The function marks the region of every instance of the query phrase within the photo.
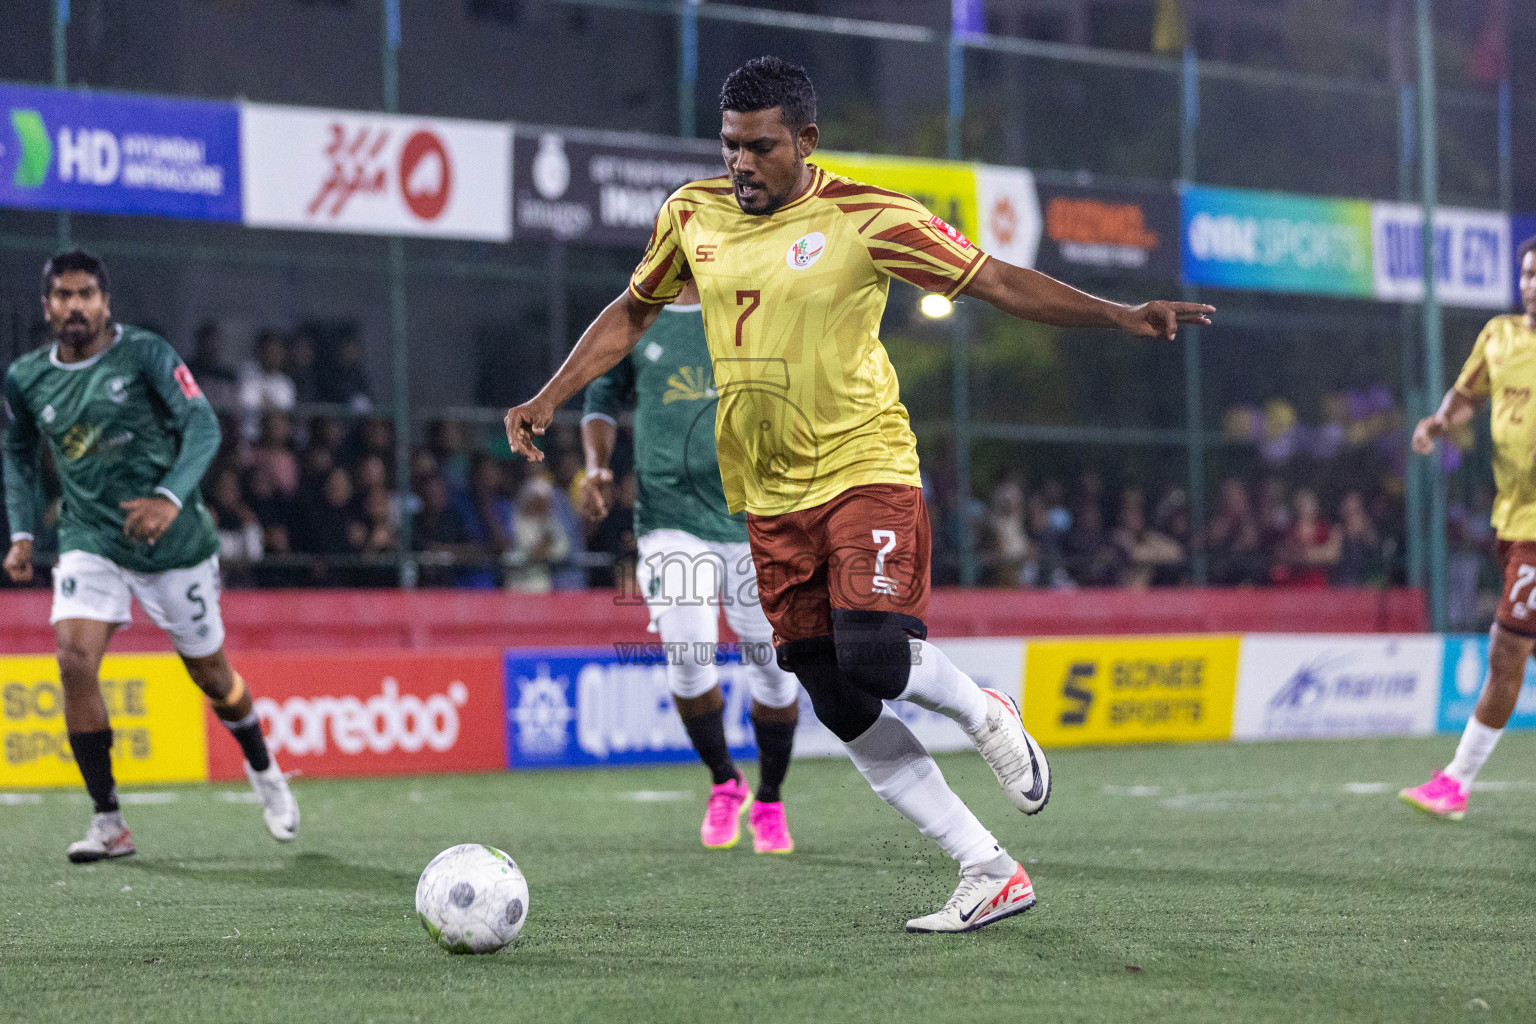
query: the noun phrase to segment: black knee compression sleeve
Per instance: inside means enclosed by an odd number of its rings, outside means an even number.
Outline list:
[[[883,706],[879,699],[847,683],[841,676],[833,638],[825,636],[785,642],[777,648],[778,663],[781,668],[794,674],[810,696],[817,717],[838,738],[846,742],[863,734],[879,718]]]
[[[881,700],[894,700],[906,689],[911,664],[911,640],[926,638],[926,627],[921,619],[899,613],[867,610],[832,609],[832,614],[837,661],[844,679],[855,687]]]

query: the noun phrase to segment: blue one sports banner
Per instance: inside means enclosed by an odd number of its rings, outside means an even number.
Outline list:
[[[0,206],[227,221],[240,221],[241,205],[238,110],[234,104],[202,102],[0,85]]]
[[[1487,671],[1489,640],[1488,635],[1448,636],[1445,641],[1438,727],[1441,732],[1459,733],[1464,729],[1477,703]],[[1513,729],[1536,729],[1536,664],[1527,661],[1522,685],[1514,713],[1506,727]]]

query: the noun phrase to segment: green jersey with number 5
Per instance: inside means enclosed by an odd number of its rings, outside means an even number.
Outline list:
[[[220,430],[216,415],[175,350],[161,337],[139,328],[119,324],[109,348],[81,362],[60,362],[56,344],[29,352],[12,363],[5,376],[4,395],[9,417],[3,444],[4,485],[12,538],[31,535],[37,525],[40,498],[38,452],[41,441],[49,445],[63,493],[59,521],[60,550],[93,552],[131,571],[151,573],[192,566],[218,553],[218,534],[200,495],[199,482],[219,448]],[[121,502],[154,496],[166,497],[180,508],[178,516],[154,545],[131,538],[122,531],[127,514]]]

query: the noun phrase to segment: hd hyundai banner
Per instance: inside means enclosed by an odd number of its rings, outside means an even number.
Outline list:
[[[510,124],[401,116],[349,111],[243,104],[239,113],[244,184],[243,220],[248,226],[373,234],[414,235],[506,242],[511,236],[510,196],[512,131]]]
[[[136,214],[221,221],[239,221],[241,209],[241,171],[239,155],[239,118],[235,104],[202,102],[0,85],[0,108],[7,122],[0,129],[0,206],[117,214]]]

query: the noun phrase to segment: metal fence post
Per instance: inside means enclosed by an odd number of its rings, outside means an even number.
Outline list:
[[[696,136],[696,92],[698,73],[698,0],[683,0],[679,13],[679,59],[678,94],[679,134],[686,139]]]
[[[1421,252],[1423,283],[1422,326],[1424,338],[1424,388],[1428,402],[1438,404],[1444,385],[1443,348],[1443,322],[1436,289],[1434,213],[1438,202],[1437,106],[1432,15],[1429,0],[1416,0],[1419,70],[1419,125],[1423,223],[1421,235]],[[1429,499],[1428,539],[1431,627],[1441,633],[1447,628],[1447,596],[1446,479],[1437,464],[1429,465]]]
[[[397,235],[388,238],[388,279],[392,372],[393,421],[395,430],[396,487],[400,516],[399,534],[401,549],[399,580],[401,588],[415,588],[418,576],[418,566],[412,554],[410,455],[412,437],[409,401],[409,342],[406,301],[403,239]],[[384,0],[383,90],[385,112],[399,113],[398,56],[401,41],[400,0]]]
[[[1186,325],[1183,330],[1186,399],[1187,469],[1192,549],[1190,553],[1191,581],[1196,585],[1205,585],[1207,581],[1207,557],[1204,544],[1206,517],[1205,441],[1203,426],[1203,382],[1200,345],[1201,331],[1199,325]],[[1196,172],[1197,141],[1196,134],[1199,122],[1199,64],[1193,46],[1183,50],[1182,107],[1180,142],[1180,175],[1185,184],[1193,183]],[[1186,301],[1199,301],[1198,289],[1186,285],[1183,290]]]
[[[62,89],[67,87],[67,36],[66,32],[70,19],[70,0],[57,0],[53,31],[53,80],[55,87]],[[60,252],[72,248],[72,234],[70,213],[67,209],[57,212],[57,247]]]
[[[958,561],[959,580],[962,586],[971,587],[977,583],[976,542],[971,514],[972,501],[971,430],[969,403],[970,372],[969,351],[972,332],[972,318],[965,299],[955,303],[951,327],[953,374],[952,389],[954,428]]]

